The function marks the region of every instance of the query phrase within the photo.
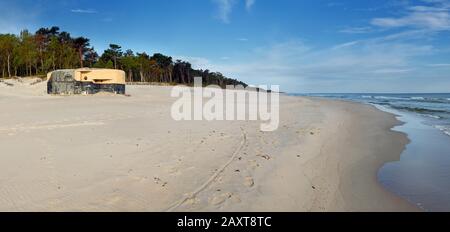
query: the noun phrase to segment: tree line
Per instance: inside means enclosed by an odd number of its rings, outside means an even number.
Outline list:
[[[70,69],[87,67],[92,68],[102,68],[121,69],[126,72],[126,78],[127,82],[154,82],[177,83],[189,85],[193,84],[194,78],[198,76],[203,78],[203,85],[215,84],[224,87],[227,85],[240,85],[247,86],[246,84],[235,79],[228,78],[218,72],[212,72],[208,70],[199,70],[193,69],[191,63],[180,60],[173,60],[172,57],[157,53],[150,56],[146,52],[136,53],[131,50],[123,50],[121,46],[116,44],[111,44],[100,56],[90,44],[90,39],[83,37],[72,37],[67,31],[60,31],[59,27],[54,26],[50,28],[41,28],[34,33],[31,33],[27,30],[21,31],[19,35],[9,34],[0,34],[0,66],[2,78],[18,76],[44,76],[49,72],[59,69]]]

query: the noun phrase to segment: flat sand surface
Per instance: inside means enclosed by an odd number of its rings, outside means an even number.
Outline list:
[[[390,130],[397,122],[394,116],[365,105],[337,101],[281,96],[280,127],[275,133],[259,131],[260,122],[250,121],[174,121],[170,114],[171,105],[176,99],[170,97],[170,87],[142,86],[126,86],[130,97],[105,95],[89,96],[47,96],[45,82],[31,85],[32,79],[20,83],[11,80],[15,85],[0,84],[0,211],[416,211],[415,207],[384,189],[377,181],[377,170],[386,162],[397,160],[408,141],[405,135]]]

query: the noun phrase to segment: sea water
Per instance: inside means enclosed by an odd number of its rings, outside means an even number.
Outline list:
[[[411,142],[406,147],[399,161],[387,163],[379,170],[378,179],[386,188],[426,211],[450,211],[450,94],[368,94],[302,94],[302,96],[310,96],[340,99],[360,102],[373,105],[379,109],[396,115],[404,124],[396,127],[392,130],[406,133]]]

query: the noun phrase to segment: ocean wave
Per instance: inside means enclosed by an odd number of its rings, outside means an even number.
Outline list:
[[[397,97],[383,96],[374,96],[376,97],[372,97],[376,99],[389,100],[407,100],[408,98]]]
[[[415,107],[401,106],[391,105],[391,107],[396,109],[409,111],[411,112],[422,113],[420,114],[429,113],[449,113],[448,111],[444,110],[431,109],[427,108]]]
[[[440,97],[419,96],[385,96],[381,95],[377,96],[365,95],[361,95],[360,98],[365,99],[376,99],[382,101],[403,101],[414,102],[435,103],[443,103],[448,104],[450,100],[450,98]]]
[[[420,114],[423,116],[436,119],[441,119],[441,117],[436,115],[428,114]]]

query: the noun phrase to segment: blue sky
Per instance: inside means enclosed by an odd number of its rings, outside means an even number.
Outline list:
[[[196,67],[218,71],[251,84],[279,84],[282,90],[290,92],[450,92],[450,0],[238,0],[131,0],[125,1],[51,0],[18,0],[10,1],[0,0],[0,33],[16,33],[25,28],[34,31],[38,28],[56,25],[76,36],[86,36],[100,53],[111,43],[116,43],[138,52],[146,51],[150,53],[159,52],[190,61]]]

